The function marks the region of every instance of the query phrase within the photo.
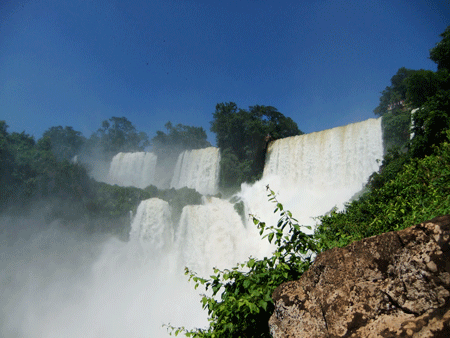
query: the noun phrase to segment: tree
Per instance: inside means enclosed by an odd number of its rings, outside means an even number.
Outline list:
[[[201,127],[197,127],[180,124],[173,126],[169,120],[165,125],[167,132],[157,131],[157,135],[151,139],[153,149],[156,153],[167,152],[168,149],[171,152],[179,153],[185,150],[198,149],[209,147],[212,145],[207,140],[207,136],[205,130]]]
[[[446,139],[445,131],[450,128],[450,90],[439,90],[434,96],[430,97],[427,101],[414,115],[414,124],[412,130],[414,136],[411,142],[411,152],[414,157],[420,158],[430,154],[433,152],[433,146],[436,146]]]
[[[406,96],[408,103],[413,107],[419,107],[423,105],[428,99],[436,94],[438,90],[443,86],[446,81],[448,76],[448,72],[439,72],[437,73],[429,70],[425,70],[421,69],[416,72],[406,79],[406,83],[407,87]]]
[[[98,146],[105,156],[105,159],[109,159],[120,152],[129,152],[144,151],[149,144],[147,133],[142,132],[138,132],[131,122],[126,117],[113,117],[102,122],[102,127],[98,129],[96,133],[93,134],[87,143],[87,146],[91,152]]]
[[[450,70],[450,26],[448,26],[444,32],[440,35],[443,39],[437,43],[435,47],[430,50],[430,59],[436,63],[437,63],[438,69],[439,70],[445,69]]]
[[[42,138],[48,137],[50,141],[52,150],[58,160],[68,159],[69,160],[79,153],[86,140],[79,131],[75,131],[72,127],[67,126],[63,128],[61,125],[56,127],[52,127],[45,131]]]
[[[378,106],[374,110],[374,115],[382,116],[387,113],[391,111],[397,112],[401,110],[405,107],[405,103],[407,90],[407,84],[405,80],[414,74],[417,71],[401,67],[397,72],[391,79],[391,86],[386,87],[381,93],[380,102]]]
[[[0,192],[1,190],[0,199],[0,207],[6,204],[14,190],[13,182],[12,178],[14,169],[14,160],[13,155],[10,150],[8,137],[9,135],[7,131],[8,126],[5,121],[0,121]]]
[[[264,166],[266,148],[269,141],[281,138],[302,134],[297,125],[291,118],[286,117],[275,108],[271,106],[256,105],[249,107],[249,110],[239,109],[234,102],[217,104],[210,130],[216,134],[216,141],[218,146],[221,150],[221,171],[220,183],[222,188],[229,187],[236,187],[245,182],[252,182],[260,178],[262,174]]]

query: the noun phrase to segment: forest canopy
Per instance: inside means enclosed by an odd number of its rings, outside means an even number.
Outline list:
[[[178,153],[185,150],[198,149],[209,147],[212,145],[207,140],[207,136],[205,130],[201,127],[197,127],[180,124],[174,126],[169,120],[165,125],[167,132],[157,131],[155,136],[151,140],[153,151],[158,154],[166,151],[170,151]]]

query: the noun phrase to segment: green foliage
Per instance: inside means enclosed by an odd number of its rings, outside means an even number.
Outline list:
[[[209,147],[212,145],[207,140],[207,136],[205,130],[201,127],[197,127],[178,124],[174,127],[170,121],[165,124],[168,133],[157,131],[157,135],[151,140],[154,151],[159,155],[163,155],[168,151],[179,153],[185,150],[198,149]]]
[[[406,95],[407,100],[409,104],[413,107],[419,107],[423,105],[428,99],[436,94],[438,90],[445,86],[445,84],[448,80],[448,71],[435,72],[428,70],[418,70],[413,74],[406,79],[407,90]]]
[[[385,184],[394,178],[402,169],[404,165],[410,161],[411,157],[409,152],[402,151],[397,147],[393,147],[387,151],[383,159],[380,167],[378,172],[374,172],[370,177],[367,186],[371,189],[376,189],[381,188]]]
[[[185,206],[190,205],[198,205],[202,204],[202,195],[194,189],[184,187],[177,190],[173,188],[165,190],[160,190],[155,196],[168,202],[171,207],[172,211],[172,220],[173,224],[177,224],[181,216],[182,210]]]
[[[214,268],[214,274],[207,278],[203,278],[186,268],[186,273],[195,283],[195,288],[201,285],[212,292],[211,296],[203,295],[201,302],[204,309],[208,310],[209,320],[209,328],[189,330],[167,326],[175,336],[182,332],[185,336],[198,338],[213,337],[271,337],[268,325],[268,320],[272,313],[274,308],[271,296],[276,287],[283,282],[296,279],[308,268],[311,262],[311,254],[316,251],[316,246],[313,240],[303,232],[300,226],[289,211],[283,209],[283,205],[277,201],[275,193],[267,187],[269,200],[276,205],[275,212],[279,212],[280,218],[276,226],[269,226],[252,216],[253,222],[260,230],[260,234],[277,246],[272,257],[260,259],[250,257],[249,260],[230,269],[220,270]]]
[[[236,154],[229,147],[221,152],[220,169],[220,185],[224,191],[227,191],[227,188],[231,188],[231,192],[232,191],[242,183],[251,180],[253,170],[252,169],[253,160],[243,158],[245,159],[240,160]],[[259,175],[252,179],[255,180],[259,178]]]
[[[86,217],[85,224],[86,230],[92,233],[102,232],[114,234],[125,240],[128,239],[128,235],[130,230],[130,211],[135,213],[140,202],[151,197],[156,197],[156,194],[152,194],[150,189],[145,190],[134,187],[121,187],[91,180],[90,185],[90,195],[85,195],[83,209]]]
[[[8,134],[6,122],[0,123],[0,146],[2,150],[0,158],[1,163],[0,172],[1,170],[0,189],[2,193],[0,199],[0,209],[17,208],[26,211],[31,203],[45,199],[57,199],[73,204],[81,201],[83,197],[89,190],[89,179],[85,169],[78,165],[70,163],[66,160],[58,161],[52,151],[52,145],[49,137],[44,137],[36,143],[32,137],[24,133],[14,133]],[[56,208],[48,208],[51,217],[58,212]]]
[[[422,157],[432,153],[432,146],[438,144],[446,138],[443,133],[449,126],[450,119],[449,107],[450,85],[450,73],[446,67],[440,67],[438,72],[426,70],[410,70],[403,67],[391,79],[391,85],[384,90],[381,97],[379,106],[375,108],[374,113],[383,116],[383,136],[384,146],[387,151],[391,149],[398,148],[404,151],[410,148],[409,157]],[[430,52],[430,58],[438,62],[435,58],[439,49],[439,60],[446,58],[444,48],[449,42],[450,25],[445,32],[441,35],[444,39]],[[410,126],[410,107],[416,107],[421,109],[415,111],[413,118],[413,127]],[[411,131],[414,136],[411,142],[409,140]],[[375,176],[375,182],[379,178]],[[374,184],[378,185],[381,181]]]
[[[417,111],[415,113],[413,117],[414,121],[414,125],[412,129],[414,136],[411,143],[411,153],[413,157],[422,157],[432,153],[434,145],[437,145],[447,138],[445,132],[450,126],[450,90],[439,90],[434,96],[429,98],[425,104]]]
[[[188,188],[159,190],[154,186],[149,186],[144,189],[133,187],[123,187],[116,185],[111,185],[91,180],[91,195],[85,199],[85,207],[89,225],[89,232],[107,232],[115,234],[127,240],[130,229],[130,211],[135,213],[141,201],[155,197],[159,198],[168,202],[172,210],[172,220],[174,224],[178,223],[183,207],[187,205],[197,205],[202,203],[202,195],[193,189]]]
[[[136,212],[137,207],[141,201],[153,197],[148,191],[134,187],[123,187],[116,185],[111,185],[101,182],[91,181],[93,196],[87,203],[87,207],[92,216],[104,218],[113,218],[128,215],[130,210]]]
[[[8,127],[5,121],[0,121],[0,187],[1,191],[0,198],[0,207],[5,204],[11,195],[13,190],[10,184],[12,180],[11,170],[13,166],[14,159],[9,147],[8,135],[7,130]]]
[[[152,148],[158,157],[158,162],[156,175],[161,181],[170,183],[177,160],[180,153],[186,150],[205,148],[212,145],[206,140],[207,138],[206,133],[202,127],[195,127],[178,124],[174,127],[170,121],[166,123],[167,134],[161,131],[157,131],[157,135],[152,138]]]
[[[297,125],[292,119],[286,117],[275,108],[270,106],[250,106],[249,110],[239,109],[234,102],[217,104],[211,125],[211,131],[215,133],[217,145],[221,151],[220,184],[222,188],[237,187],[244,182],[252,182],[260,178],[262,174],[264,165],[266,147],[268,142],[275,139],[302,134]]]
[[[389,231],[403,229],[436,216],[450,213],[450,132],[446,131],[447,140],[434,149],[432,154],[423,158],[415,158],[405,162],[401,169],[393,179],[385,181],[384,185],[372,189],[358,200],[348,204],[343,212],[333,212],[329,215],[320,218],[321,223],[316,232],[320,248],[324,250],[337,246],[341,247],[349,244],[350,242]]]
[[[430,59],[435,62],[438,66],[438,70],[445,69],[450,70],[450,26],[448,26],[444,32],[440,35],[443,39],[438,43],[436,45],[433,49],[430,50]]]
[[[45,131],[42,138],[49,138],[51,144],[51,148],[53,153],[59,161],[65,159],[69,160],[80,153],[81,149],[84,144],[86,140],[79,131],[75,131],[72,127],[66,126],[64,129],[62,126],[52,127]]]
[[[141,201],[153,197],[158,197],[169,202],[171,207],[174,222],[178,222],[182,209],[186,205],[201,204],[201,195],[193,189],[185,188],[181,189],[159,190],[153,186],[142,189],[131,187],[120,187],[97,182],[89,178],[86,169],[81,165],[72,163],[63,157],[71,157],[73,149],[78,149],[79,143],[75,142],[80,136],[78,132],[74,132],[71,127],[54,127],[49,129],[39,141],[35,143],[34,138],[24,133],[8,133],[6,121],[0,121],[0,191],[0,211],[13,208],[17,212],[22,212],[29,209],[32,204],[38,202],[46,205],[46,217],[49,223],[55,219],[78,225],[91,233],[100,232],[106,232],[114,234],[127,240],[130,224],[130,210],[135,212]],[[58,160],[54,153],[55,149],[61,158]],[[59,142],[63,145],[59,148],[54,146]],[[74,144],[78,147],[69,146]]]
[[[182,212],[183,207],[187,205],[197,205],[202,203],[202,195],[193,189],[188,188],[159,190],[154,186],[150,185],[144,189],[133,187],[123,187],[116,185],[111,185],[92,180],[91,185],[91,195],[85,201],[85,206],[87,213],[90,232],[107,232],[115,234],[127,240],[130,229],[130,211],[135,213],[141,201],[154,197],[159,198],[168,202],[172,211],[172,222],[177,225]]]
[[[100,150],[100,154],[104,155],[104,160],[110,160],[115,155],[120,152],[129,152],[144,151],[147,146],[149,146],[148,136],[143,132],[138,132],[131,122],[124,117],[113,117],[102,122],[102,127],[98,129],[96,133],[93,133],[86,143],[86,150],[91,153],[95,154],[97,150]]]
[[[380,102],[378,106],[374,110],[375,115],[383,116],[387,113],[392,110],[396,113],[398,111],[404,109],[405,105],[404,101],[406,100],[407,86],[406,79],[413,75],[417,71],[401,67],[397,72],[391,79],[391,86],[386,87],[381,93]],[[402,101],[403,101],[403,104],[397,104]]]

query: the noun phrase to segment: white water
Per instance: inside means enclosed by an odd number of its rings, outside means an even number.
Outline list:
[[[187,266],[201,275],[210,276],[213,266],[222,269],[231,267],[246,260],[250,255],[259,256],[270,253],[270,246],[266,243],[261,243],[256,227],[245,227],[240,217],[234,209],[233,204],[225,200],[212,197],[204,199],[203,205],[187,206],[183,209],[177,234],[176,250],[182,265]]]
[[[251,186],[243,184],[240,195],[245,202],[249,212],[257,215],[266,221],[276,222],[276,216],[272,213],[273,207],[260,207],[266,205],[267,197],[263,192],[267,184],[277,193],[279,201],[292,212],[300,224],[311,225],[316,224],[313,218],[329,212],[334,206],[341,209],[353,196],[361,190],[371,174],[378,170],[383,153],[381,118],[365,121],[314,133],[277,140],[269,146],[263,177],[260,181]]]
[[[170,187],[177,189],[184,187],[192,188],[204,195],[210,194],[212,195],[218,193],[219,171],[219,164],[220,160],[219,149],[214,147],[211,147],[202,149],[185,151],[179,155]]]
[[[164,254],[171,250],[173,246],[174,232],[173,226],[171,220],[171,213],[168,202],[156,198],[152,198],[141,202],[138,208],[135,216],[132,222],[130,236],[130,242],[138,242],[144,245],[149,254],[156,255]]]
[[[0,332],[6,337],[86,337],[145,337],[160,338],[168,336],[161,324],[170,323],[176,326],[203,327],[207,324],[206,315],[201,309],[200,296],[202,289],[195,290],[183,273],[186,265],[204,277],[212,275],[212,267],[231,267],[251,255],[261,257],[270,253],[270,246],[260,239],[257,231],[251,222],[244,224],[229,201],[205,196],[202,205],[184,207],[179,223],[172,224],[172,210],[167,202],[157,199],[142,201],[133,220],[129,243],[109,240],[86,259],[90,246],[79,241],[73,243],[63,236],[55,238],[52,232],[42,239],[17,244],[17,248],[1,256],[12,262],[2,271],[11,271],[0,281],[7,286],[8,295],[1,296],[5,315],[0,318]],[[274,205],[267,201],[265,186],[269,184],[278,194],[278,199],[303,224],[314,224],[312,217],[324,214],[335,206],[339,207],[360,190],[370,174],[379,167],[376,160],[382,158],[381,124],[379,119],[277,141],[270,145],[263,179],[252,185],[243,185],[239,196],[245,203],[246,212],[255,214],[265,221],[273,224],[278,218],[273,213]],[[117,155],[111,164],[110,175],[120,185],[146,186],[153,180],[154,167],[150,158],[145,162],[146,153]],[[211,156],[193,164],[200,155],[191,153],[180,156],[180,172],[172,185],[193,187],[212,194],[212,185],[201,183],[202,179],[214,175],[195,175],[218,163],[218,157]],[[65,259],[75,265],[78,269],[64,263]],[[153,168],[149,171],[143,170],[145,166]]]
[[[155,154],[147,152],[137,152],[135,153],[117,153],[112,160],[109,171],[108,177],[105,181],[110,184],[116,184],[120,186],[134,186],[140,188],[144,188],[151,184],[157,186],[155,178],[155,173],[157,158]]]

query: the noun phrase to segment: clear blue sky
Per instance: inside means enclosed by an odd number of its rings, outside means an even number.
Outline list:
[[[151,138],[167,121],[203,127],[208,133],[208,140],[214,144],[214,135],[208,131],[216,103],[234,101],[241,109],[256,104],[274,106],[285,115],[293,118],[304,132],[313,132],[371,118],[379,100],[380,93],[400,67],[436,70],[435,64],[428,59],[430,49],[440,40],[439,36],[450,23],[450,6],[447,0],[433,1],[405,0],[315,0],[278,1],[260,0],[149,0],[145,1],[53,0],[1,0],[0,5],[0,119],[6,120],[10,131],[24,131],[38,138],[51,126],[71,126],[88,137],[108,118],[125,116],[141,131],[145,131]]]

